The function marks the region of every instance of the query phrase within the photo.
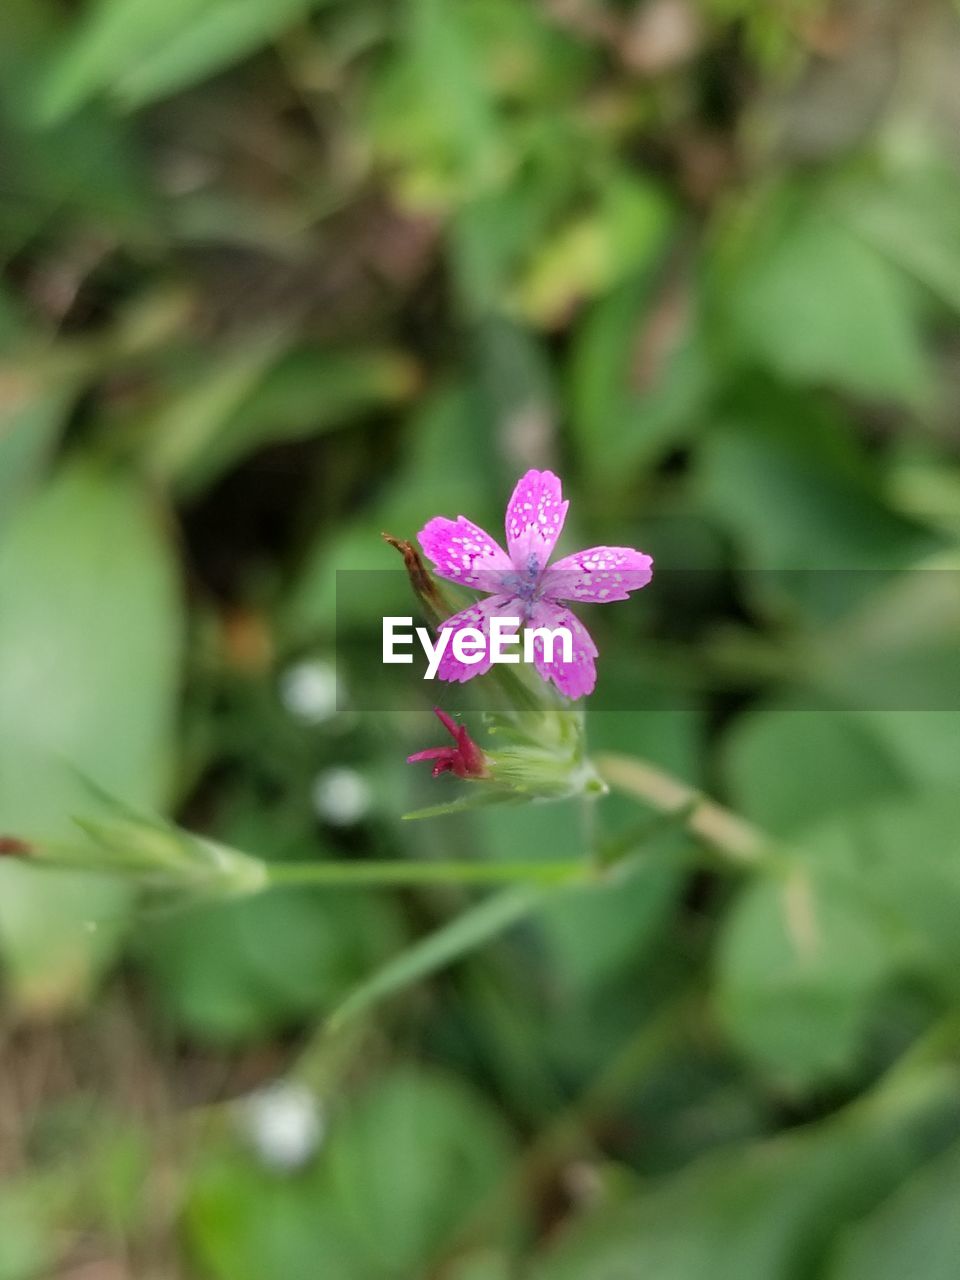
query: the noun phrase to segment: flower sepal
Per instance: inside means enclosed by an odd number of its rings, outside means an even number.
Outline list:
[[[153,897],[168,900],[214,897],[225,898],[260,892],[268,881],[267,867],[261,860],[226,845],[183,830],[153,815],[142,814],[112,797],[93,784],[87,784],[101,813],[94,817],[75,818],[78,834],[75,840],[52,841],[34,840],[24,844],[31,866],[76,870],[122,877]]]
[[[262,890],[268,878],[263,861],[231,847],[145,816],[138,819],[78,819],[77,824],[88,837],[82,856],[84,868],[124,875],[138,882],[141,888],[168,896],[225,897],[242,896]]]
[[[603,795],[608,789],[585,754],[583,713],[571,706],[539,706],[511,716],[490,714],[484,717],[491,736],[500,740],[494,749],[480,750],[465,728],[437,707],[435,711],[457,745],[428,749],[408,757],[408,763],[432,762],[434,778],[445,772],[481,784],[452,799],[404,815],[407,820],[453,814],[487,806]]]
[[[504,743],[489,753],[491,780],[520,796],[530,799],[560,799],[578,796],[599,796],[607,793],[607,788],[585,751],[584,717],[579,709],[569,705],[546,706],[514,717],[488,716],[490,733]]]

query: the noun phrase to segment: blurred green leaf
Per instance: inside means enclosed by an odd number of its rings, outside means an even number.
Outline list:
[[[267,7],[258,0],[170,0],[159,6],[152,0],[92,0],[59,57],[55,59],[37,89],[36,109],[41,119],[49,124],[63,119],[92,97],[109,91],[127,107],[137,107],[180,89],[259,49],[323,0],[275,0]]]
[[[404,161],[401,185],[406,199],[420,206],[479,193],[497,178],[500,143],[497,119],[484,77],[479,48],[472,38],[470,8],[449,5],[440,0],[412,0],[401,12],[401,41],[386,76],[374,87],[373,130],[389,161]]]
[[[773,432],[763,435],[733,431],[715,432],[700,455],[706,499],[742,538],[751,567],[776,571],[807,569],[828,572],[832,569],[894,568],[907,562],[924,548],[923,532],[914,524],[886,508],[869,485],[816,458],[793,442],[777,440]]]
[[[491,1219],[484,1202],[496,1192],[507,1173],[512,1152],[508,1134],[497,1116],[473,1092],[433,1071],[399,1068],[384,1075],[332,1114],[330,1135],[315,1164],[298,1174],[266,1173],[234,1150],[203,1160],[193,1177],[187,1205],[187,1229],[193,1252],[213,1274],[226,1280],[259,1280],[272,1274],[295,1280],[315,1280],[318,1262],[339,1280],[379,1280],[424,1273],[457,1241],[458,1232],[482,1224],[497,1241],[512,1237],[519,1215],[511,1209]]]
[[[159,1008],[175,1027],[199,1042],[230,1045],[260,1039],[285,1029],[309,1017],[323,1014],[403,940],[390,906],[373,895],[337,891],[334,895],[300,889],[272,891],[255,899],[198,907],[157,920],[145,930],[137,950]]]
[[[39,479],[52,453],[71,403],[70,392],[64,388],[49,388],[31,384],[29,380],[20,381],[12,369],[0,369],[0,537],[19,502]]]
[[[583,993],[601,988],[649,957],[649,950],[676,904],[683,882],[682,865],[666,866],[652,848],[645,848],[642,855],[650,861],[636,867],[625,880],[569,893],[548,905],[539,918],[549,945],[553,969],[576,990]]]
[[[95,217],[98,235],[91,237],[76,259],[79,267],[92,249],[103,253],[111,235],[119,233],[138,239],[151,226],[153,212],[146,167],[127,127],[94,106],[39,132],[32,108],[35,92],[46,71],[60,29],[51,6],[11,0],[0,15],[0,131],[4,154],[4,188],[0,208],[0,257],[6,258],[51,226],[70,223],[79,214]],[[66,267],[67,280],[75,267]]]
[[[147,423],[147,464],[161,476],[172,479],[187,497],[206,490],[218,476],[259,446],[309,437],[337,427],[377,408],[404,401],[413,390],[417,378],[414,364],[397,352],[382,350],[287,349],[280,334],[266,334],[205,361],[182,389],[171,389],[158,413]]]
[[[956,659],[960,643],[960,577],[949,554],[925,558],[915,570],[897,575],[867,575],[880,581],[854,582],[841,594],[860,599],[858,609],[816,638],[813,678],[826,695],[853,706],[879,710],[960,713],[960,664]],[[941,718],[941,730],[946,729],[948,721]]]
[[[492,1250],[483,1249],[464,1257],[454,1260],[448,1271],[449,1280],[513,1280],[515,1273],[512,1261],[508,1255]]]
[[[82,1163],[83,1176],[78,1196],[84,1212],[89,1214],[93,1222],[114,1236],[132,1231],[147,1218],[149,1206],[149,1182],[150,1164],[153,1154],[146,1134],[140,1125],[125,1117],[98,1111],[95,1116],[96,1129]]]
[[[523,317],[536,324],[552,328],[565,320],[574,306],[619,283],[637,270],[648,266],[663,249],[671,222],[670,207],[657,185],[622,177],[605,184],[596,208],[566,224],[537,244],[530,263],[515,287],[513,301]]]
[[[546,900],[537,914],[536,926],[546,942],[550,972],[580,995],[595,991],[642,956],[674,904],[685,872],[679,858],[667,862],[663,857],[663,841],[652,831],[648,839],[639,839],[629,875],[601,884],[569,889]],[[549,849],[551,858],[584,859],[590,855],[588,825],[596,814],[582,815],[576,802],[524,807],[484,814],[482,826],[487,845],[492,851]]]
[[[34,1184],[27,1180],[16,1182],[7,1179],[0,1189],[0,1280],[34,1280],[51,1269],[56,1263],[58,1251],[55,1241],[49,1206],[48,1188],[42,1181]]]
[[[960,308],[960,177],[944,159],[919,156],[893,160],[877,176],[841,185],[836,198],[849,224],[888,258],[917,279],[957,312]]]
[[[814,708],[779,707],[775,704],[758,707],[739,719],[726,737],[723,760],[733,807],[771,832],[781,834],[808,826],[811,818],[811,797],[815,797],[817,817],[826,817],[872,799],[881,799],[906,788],[908,777],[865,718],[853,713]]]
[[[841,222],[814,204],[780,214],[766,212],[771,231],[745,239],[738,273],[721,284],[726,314],[744,353],[789,380],[817,385],[833,385],[865,397],[916,403],[926,399],[930,372],[922,345],[915,299],[911,284],[895,266]]]
[[[559,1237],[548,1259],[528,1272],[532,1280],[621,1280],[640,1275],[665,1280],[779,1280],[817,1274],[824,1251],[837,1229],[861,1217],[924,1157],[956,1132],[958,1121],[952,1079],[935,1074],[903,1098],[892,1098],[889,1111],[848,1112],[834,1121],[747,1147],[735,1148],[701,1160],[618,1207],[595,1212],[583,1226]]]
[[[919,523],[899,514],[884,502],[877,479],[855,453],[844,453],[818,441],[825,433],[838,432],[840,423],[812,407],[805,431],[802,420],[802,405],[790,401],[784,408],[774,401],[764,422],[757,405],[730,409],[727,428],[714,430],[699,451],[697,484],[704,503],[736,538],[747,574],[743,579],[751,598],[782,613],[786,603],[800,619],[835,618],[851,611],[882,584],[882,573],[910,565],[935,548],[939,540]]]
[[[255,446],[268,442],[303,439],[340,426],[379,409],[391,409],[404,403],[417,388],[418,372],[415,362],[398,350],[295,347],[284,354],[234,412],[208,459],[202,461],[196,483],[206,486],[214,469],[221,469]]]
[[[783,879],[761,878],[744,890],[725,923],[717,960],[717,1006],[724,1025],[736,1045],[783,1081],[795,1087],[849,1071],[861,1046],[865,1025],[878,990],[896,969],[897,928],[883,919],[850,880],[804,866]]]
[[[90,811],[90,798],[77,769],[130,803],[159,807],[164,793],[175,710],[180,640],[180,608],[167,545],[141,488],[130,480],[86,464],[68,468],[14,519],[0,544],[0,718],[0,829],[23,836],[53,839],[74,834],[73,813]],[[127,890],[99,879],[56,874],[7,863],[0,870],[0,944],[17,1001],[30,1007],[54,1009],[82,998],[113,952],[126,920]]]
[[[956,760],[960,758],[960,708],[940,710],[874,710],[865,713],[878,739],[915,786],[925,789],[949,786],[956,778]]]
[[[224,431],[227,423],[260,383],[280,351],[280,337],[274,333],[254,338],[236,350],[213,358],[199,369],[195,380],[178,392],[174,391],[167,397],[161,410],[148,425],[147,461],[150,469],[165,479],[187,476]]]
[[[865,807],[810,830],[804,837],[804,849],[812,864],[831,868],[859,888],[864,900],[874,905],[896,932],[887,953],[906,973],[929,983],[938,991],[954,998],[960,987],[960,935],[955,927],[960,905],[960,859],[957,855],[960,826],[960,793],[952,786],[921,793],[914,798],[894,799]]]
[[[960,1255],[960,1214],[956,1211],[960,1198],[960,1146],[954,1146],[935,1160],[924,1166],[870,1215],[852,1226],[841,1238],[834,1263],[824,1273],[831,1280],[898,1280],[921,1266],[924,1280],[953,1280]]]
[[[654,294],[649,278],[625,283],[597,302],[578,326],[569,371],[569,387],[574,429],[584,469],[598,483],[622,483],[631,468],[650,462],[665,450],[686,439],[705,410],[714,377],[703,340],[697,302],[678,284],[664,294]]]
[[[784,1079],[803,1085],[849,1072],[861,1050],[865,1028],[876,1009],[876,995],[892,978],[906,976],[926,983],[933,993],[954,994],[960,969],[960,944],[955,925],[960,906],[960,862],[957,858],[957,832],[960,827],[960,798],[953,789],[875,803],[812,826],[794,839],[790,850],[797,862],[782,876],[761,878],[744,890],[726,922],[718,956],[717,1006],[732,1037],[752,1057]]]
[[[257,448],[290,440],[302,440],[337,428],[377,410],[395,407],[410,398],[417,381],[416,365],[400,352],[297,347],[284,352],[276,361],[257,360],[255,352],[238,352],[237,360],[221,361],[210,381],[187,393],[188,405],[196,412],[194,438],[176,468],[184,478],[180,487],[188,494],[202,492],[223,472]],[[170,431],[186,440],[186,430],[179,421],[180,407],[175,398],[156,427],[157,449],[169,455],[169,447],[161,442]],[[219,380],[231,368],[237,379]]]
[[[291,1177],[259,1168],[237,1151],[230,1151],[207,1157],[191,1180],[186,1206],[185,1227],[190,1252],[209,1275],[220,1280],[262,1280],[266,1276],[282,1276],[286,1280],[316,1280],[318,1263],[343,1280],[372,1280],[347,1235],[324,1178],[316,1173]]]
[[[516,1203],[495,1200],[510,1171],[513,1144],[502,1122],[479,1098],[455,1080],[411,1067],[394,1070],[350,1105],[336,1123],[328,1153],[331,1182],[354,1239],[372,1275],[421,1275],[463,1232],[467,1240],[478,1228],[498,1242],[512,1239],[522,1216]]]

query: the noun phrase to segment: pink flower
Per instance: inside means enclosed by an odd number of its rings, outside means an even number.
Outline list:
[[[524,627],[568,628],[573,638],[572,661],[564,662],[559,644],[548,663],[541,637],[534,638],[535,667],[545,680],[552,680],[561,693],[573,699],[589,694],[595,686],[597,649],[585,626],[561,601],[605,603],[627,599],[630,591],[644,587],[652,579],[652,557],[631,548],[601,546],[579,551],[548,564],[562,529],[568,505],[562,498],[561,481],[551,471],[530,470],[518,481],[506,510],[506,553],[493,537],[461,515],[455,521],[439,516],[430,520],[419,534],[420,544],[439,576],[487,593],[487,597],[445,620],[440,630],[474,627],[488,637],[491,617],[519,617]],[[490,668],[489,644],[480,661],[470,666],[457,659],[449,642],[436,674],[443,680],[465,682]]]
[[[427,749],[409,756],[406,762],[414,763],[426,760],[436,761],[431,774],[435,778],[448,771],[461,778],[477,778],[485,776],[487,772],[486,761],[483,752],[471,738],[465,726],[459,725],[440,708],[435,707],[434,712],[454,739],[457,745]]]

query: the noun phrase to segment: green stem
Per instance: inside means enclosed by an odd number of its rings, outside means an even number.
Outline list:
[[[641,800],[661,813],[686,812],[688,829],[731,862],[746,866],[757,866],[775,861],[771,838],[749,822],[704,796],[694,788],[645,761],[622,755],[607,753],[595,759],[595,764],[602,779],[613,789]]]
[[[478,885],[512,883],[563,884],[589,881],[592,875],[590,868],[579,860],[566,859],[555,861],[468,862],[464,861],[375,861],[300,863],[275,863],[266,865],[267,886],[312,885],[330,887],[442,884]]]

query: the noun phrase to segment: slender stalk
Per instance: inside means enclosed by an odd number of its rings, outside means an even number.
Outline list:
[[[579,860],[566,859],[555,861],[468,862],[464,861],[381,861],[285,863],[266,864],[267,886],[313,885],[327,887],[419,885],[532,883],[554,885],[589,881],[592,875],[590,868]]]
[[[724,856],[742,865],[755,865],[770,858],[772,841],[760,829],[713,801],[703,796],[694,788],[644,761],[616,754],[603,754],[594,761],[600,775],[611,788],[640,799],[661,812],[670,813],[688,808],[687,826],[689,830],[711,845]]]

